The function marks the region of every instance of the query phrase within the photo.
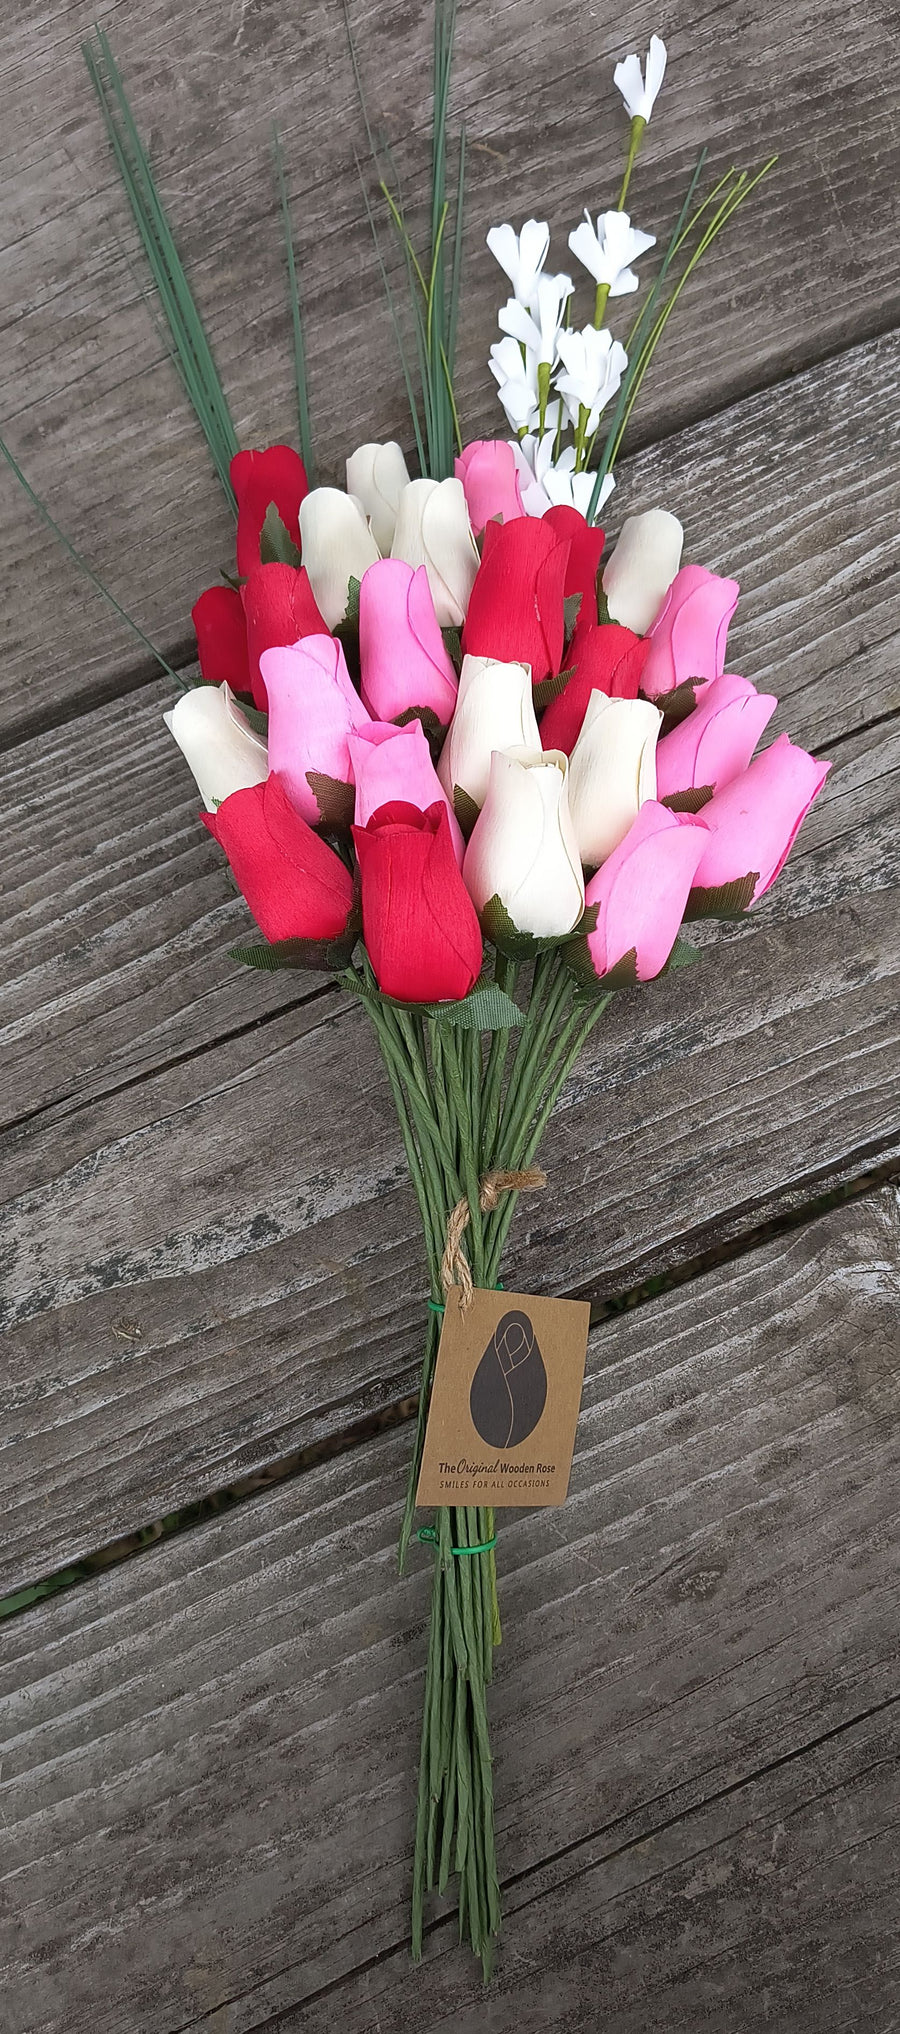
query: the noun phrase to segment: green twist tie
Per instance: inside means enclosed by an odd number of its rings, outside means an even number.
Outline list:
[[[429,1310],[438,1315],[443,1315],[445,1311],[444,1304],[429,1298],[427,1305]],[[494,1289],[502,1292],[505,1288],[502,1281],[497,1281]]]
[[[491,1552],[497,1544],[497,1538],[495,1534],[488,1541],[468,1546],[458,1547],[454,1546],[450,1548],[451,1554],[456,1557],[466,1557]],[[438,1545],[438,1535],[435,1529],[431,1527],[425,1526],[418,1529],[417,1538],[420,1542]]]

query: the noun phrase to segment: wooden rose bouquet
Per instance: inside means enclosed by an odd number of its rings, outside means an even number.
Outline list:
[[[616,206],[575,226],[567,245],[589,280],[588,323],[577,323],[577,282],[548,268],[550,229],[538,220],[493,228],[487,241],[510,283],[490,364],[509,428],[504,438],[466,443],[454,399],[453,368],[460,290],[464,142],[449,198],[447,105],[454,16],[441,0],[436,8],[431,214],[427,255],[418,255],[387,173],[382,184],[410,287],[406,336],[388,283],[410,405],[417,478],[398,442],[362,445],[346,460],[346,488],[314,485],[299,300],[280,148],[276,160],[291,283],[301,449],[240,450],[207,342],[110,49],[101,35],[86,55],[172,336],[174,355],[236,516],[236,566],[194,606],[200,670],[165,717],[199,785],[204,819],[256,924],[232,955],[250,968],[325,970],[363,1007],[384,1060],[421,1218],[428,1272],[421,1395],[399,1551],[408,1552],[444,1308],[497,1288],[518,1192],[544,1184],[534,1162],[558,1093],[612,996],[693,959],[683,921],[747,911],[773,884],[827,769],[782,735],[756,752],[777,702],[724,668],[738,585],[682,558],[682,525],[663,507],[625,520],[610,551],[596,518],[612,492],[617,452],[658,341],[692,269],[758,180],[732,170],[701,196],[702,156],[642,302],[637,267],[657,244],[624,207],[666,61],[655,37],[644,68],[630,55],[614,72],[629,117],[625,168]],[[412,1945],[420,1953],[426,1892],[457,1878],[460,1929],[488,1967],[500,1920],[487,1693],[499,1625],[495,1513],[476,1502],[440,1507],[419,1534],[434,1551],[413,1867]],[[514,1415],[519,1367],[534,1353],[508,1329],[494,1351]]]

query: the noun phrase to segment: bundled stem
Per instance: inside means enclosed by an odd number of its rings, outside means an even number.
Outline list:
[[[482,1177],[497,1167],[517,1171],[530,1164],[561,1088],[609,998],[580,1003],[561,955],[553,951],[534,961],[521,1030],[495,1030],[486,1051],[481,1033],[391,1002],[380,994],[367,961],[342,979],[365,1002],[384,1058],[422,1221],[431,1287],[415,1439],[400,1538],[400,1568],[408,1554],[444,1301],[441,1267],[448,1216],[461,1200],[469,1205],[465,1244],[474,1284],[495,1287],[517,1195],[511,1191],[486,1210],[480,1196]],[[452,1873],[457,1875],[460,1940],[466,1935],[488,1977],[500,1919],[500,1891],[495,1849],[492,1772],[486,1693],[500,1631],[492,1510],[479,1507],[438,1508],[433,1526],[422,1531],[434,1548],[431,1616],[424,1691],[412,1892],[412,1952],[421,1955],[426,1894],[446,1891]],[[495,979],[507,994],[514,994],[524,970],[498,954]]]

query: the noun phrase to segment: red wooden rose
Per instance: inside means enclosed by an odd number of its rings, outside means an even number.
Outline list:
[[[559,749],[570,755],[579,735],[592,691],[599,690],[613,698],[637,699],[642,674],[650,649],[649,641],[618,624],[599,624],[589,618],[583,624],[580,616],[567,656],[574,666],[573,675],[557,698],[548,705],[540,723],[541,744],[544,749]]]
[[[237,575],[245,578],[260,562],[260,537],[269,505],[273,503],[293,542],[300,548],[299,507],[309,490],[305,468],[301,457],[289,445],[277,444],[262,450],[241,450],[231,461],[230,476],[238,507],[237,547]]]
[[[249,683],[256,706],[265,712],[267,705],[266,685],[260,670],[260,657],[267,649],[291,646],[308,635],[326,635],[328,631],[317,605],[305,569],[274,562],[256,566],[243,589],[243,601],[248,653]]]
[[[460,874],[445,804],[436,802],[423,812],[401,800],[379,807],[364,828],[353,827],[361,881],[364,942],[381,990],[400,1001],[425,1002],[464,998],[478,977],[482,966],[482,937],[476,912]]]
[[[241,596],[236,589],[223,585],[214,585],[202,593],[192,609],[192,619],[197,639],[199,664],[204,681],[213,684],[227,683],[234,692],[250,691],[246,627]]]
[[[204,812],[200,817],[226,853],[239,888],[263,934],[272,942],[293,939],[329,940],[343,933],[351,913],[354,889],[352,876],[338,856],[293,808],[278,775],[270,775],[265,783],[232,793],[214,812]]]
[[[462,638],[463,652],[507,662],[516,661],[530,665],[534,685],[560,670],[564,640],[564,592],[571,548],[569,538],[562,538],[545,520],[527,516],[502,524],[489,522],[485,528],[482,560],[473,585]]]

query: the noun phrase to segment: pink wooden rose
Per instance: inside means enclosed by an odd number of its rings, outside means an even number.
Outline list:
[[[642,807],[628,832],[587,886],[585,907],[598,906],[597,928],[587,936],[585,944],[594,975],[601,978],[635,950],[637,980],[646,981],[658,975],[669,959],[678,934],[696,870],[708,839],[702,820],[671,812],[657,802],[648,800]]]
[[[425,565],[415,569],[400,559],[381,559],[367,570],[361,582],[359,618],[362,699],[374,720],[392,721],[412,707],[428,708],[443,727],[448,725],[455,709],[457,693],[456,674],[438,625]]]
[[[350,733],[367,725],[370,718],[350,679],[341,645],[329,635],[308,636],[292,646],[270,648],[262,653],[260,666],[269,701],[268,748],[270,768],[280,774],[296,810],[313,826],[320,820],[320,808],[308,776],[316,773],[345,784],[352,782],[348,740]]]
[[[746,768],[778,702],[774,695],[759,694],[749,679],[727,673],[703,689],[695,709],[659,743],[657,750],[657,793],[661,800],[695,789],[718,790]]]
[[[748,903],[761,897],[772,885],[782,869],[801,824],[825,780],[831,765],[815,758],[783,734],[703,806],[701,817],[708,831],[704,851],[695,875],[696,890],[715,891],[753,874],[756,880]]]
[[[355,824],[364,829],[373,813],[386,804],[402,800],[424,813],[438,800],[447,806],[451,837],[458,862],[462,866],[465,843],[449,800],[437,777],[428,743],[419,720],[413,720],[401,727],[391,723],[372,722],[348,735],[348,746],[355,788]]]
[[[646,694],[654,699],[689,681],[710,682],[723,674],[728,627],[739,597],[739,582],[716,575],[697,565],[688,565],[676,574],[660,612],[649,632],[650,650],[641,683]]]
[[[499,517],[504,523],[525,515],[520,490],[516,459],[511,445],[503,439],[471,442],[455,460],[455,474],[462,482],[472,529],[478,535],[489,521]]]

